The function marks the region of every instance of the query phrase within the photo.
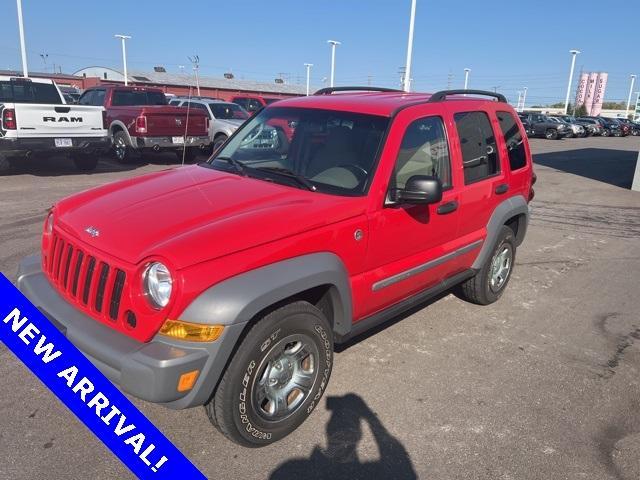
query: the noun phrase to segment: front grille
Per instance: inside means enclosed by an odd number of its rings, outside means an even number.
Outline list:
[[[48,276],[62,294],[95,316],[110,322],[115,322],[119,320],[123,295],[126,290],[127,275],[125,271],[112,265],[92,253],[54,232],[51,250],[46,268]]]

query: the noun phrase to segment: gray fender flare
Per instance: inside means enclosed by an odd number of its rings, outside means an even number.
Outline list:
[[[507,199],[498,205],[491,216],[487,225],[487,235],[481,250],[472,266],[473,269],[480,270],[488,259],[494,248],[499,233],[502,226],[513,217],[519,216],[518,233],[516,237],[516,245],[519,246],[524,239],[529,221],[529,208],[525,199],[521,194]]]
[[[127,127],[123,122],[119,120],[114,120],[109,127],[109,134],[113,142],[114,134],[114,127],[118,127],[123,130],[127,138],[128,144],[132,147],[136,146],[132,143],[132,140],[129,132]]]
[[[285,260],[243,273],[214,285],[199,295],[184,311],[180,316],[182,320],[197,323],[230,325],[247,322],[264,309],[296,294],[312,288],[324,285],[330,285],[329,293],[333,309],[333,329],[336,334],[344,335],[351,330],[352,320],[352,302],[349,275],[342,261],[334,253],[320,252],[301,256]]]

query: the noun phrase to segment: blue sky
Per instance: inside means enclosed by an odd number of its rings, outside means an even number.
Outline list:
[[[313,63],[312,84],[322,87],[322,79],[329,76],[330,50],[325,40],[333,38],[342,42],[337,51],[336,85],[366,84],[370,77],[374,85],[399,86],[399,69],[405,62],[410,0],[260,0],[184,0],[180,2],[122,0],[74,2],[63,0],[22,0],[30,69],[41,71],[45,67],[39,53],[48,53],[48,69],[55,63],[68,73],[89,65],[106,65],[121,69],[120,44],[112,35],[118,33],[133,35],[128,44],[129,70],[149,70],[155,65],[163,65],[169,71],[179,72],[178,65],[188,65],[187,55],[199,54],[202,74],[218,76],[229,69],[239,78],[271,81],[282,72],[290,82],[304,82],[304,62]],[[469,88],[498,89],[514,100],[524,85],[529,88],[527,104],[546,104],[564,100],[572,48],[582,49],[575,70],[610,72],[606,100],[627,100],[630,73],[640,74],[639,35],[640,1],[605,2],[594,0],[558,0],[549,2],[502,0],[418,0],[413,68],[414,90],[431,91],[447,87],[449,73],[453,87],[462,87],[465,66],[471,68]],[[18,68],[20,63],[15,0],[2,0],[0,68]]]

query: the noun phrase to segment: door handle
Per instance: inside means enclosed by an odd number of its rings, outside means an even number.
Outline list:
[[[458,209],[458,202],[456,201],[451,201],[446,203],[439,205],[437,209],[437,214],[442,215],[451,213]]]
[[[502,194],[506,193],[509,189],[509,188],[508,184],[499,184],[495,189],[495,193],[498,194]]]

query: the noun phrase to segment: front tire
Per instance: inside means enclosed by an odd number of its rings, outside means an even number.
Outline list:
[[[299,301],[284,306],[270,313],[258,321],[249,331],[237,350],[221,380],[213,397],[204,407],[213,425],[230,440],[247,447],[262,447],[284,438],[302,424],[318,404],[328,384],[333,364],[333,338],[329,323],[321,311],[307,302]]]
[[[554,140],[558,139],[558,134],[557,130],[553,129],[548,129],[545,133],[545,138],[550,140]]]
[[[494,250],[481,269],[475,276],[462,283],[459,287],[459,295],[465,300],[480,305],[487,305],[493,303],[498,300],[503,293],[509,281],[515,260],[516,250],[515,236],[513,230],[506,226],[502,226]]]

